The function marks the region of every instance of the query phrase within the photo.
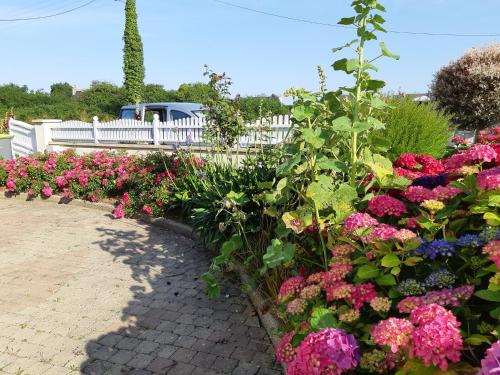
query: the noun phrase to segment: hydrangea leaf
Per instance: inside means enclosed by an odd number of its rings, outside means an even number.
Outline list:
[[[274,268],[282,264],[293,260],[295,253],[296,248],[295,244],[287,242],[283,242],[278,239],[273,239],[272,243],[266,248],[266,253],[263,257],[264,264],[270,268]]]
[[[380,271],[379,270],[374,264],[369,263],[360,267],[357,272],[357,277],[361,279],[371,279],[375,278],[379,275]]]
[[[332,311],[324,307],[318,307],[313,310],[311,318],[311,327],[316,331],[320,330],[324,328],[335,327],[337,323],[336,319]]]
[[[500,302],[500,291],[483,290],[479,290],[474,294],[478,297],[484,300],[492,302]]]
[[[386,274],[376,279],[375,281],[378,285],[383,286],[393,286],[397,284],[394,276],[390,274]]]
[[[388,268],[392,268],[400,265],[401,262],[397,255],[393,254],[388,254],[384,256],[381,261],[382,266]]]

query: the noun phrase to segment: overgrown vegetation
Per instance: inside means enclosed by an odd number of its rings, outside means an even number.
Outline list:
[[[409,98],[388,98],[386,102],[390,105],[390,110],[383,111],[380,117],[381,121],[385,123],[385,128],[377,133],[383,138],[389,142],[389,150],[387,155],[391,160],[395,160],[398,156],[404,153],[427,154],[436,157],[441,157],[444,153],[451,136],[452,131],[451,124],[451,115],[446,114],[443,110],[437,110],[435,103],[419,103],[414,101]]]
[[[439,107],[452,114],[456,123],[465,129],[483,129],[500,121],[500,42],[481,48],[474,48],[467,52],[463,56],[440,69],[435,75],[431,88],[431,92],[433,99],[437,100]]]

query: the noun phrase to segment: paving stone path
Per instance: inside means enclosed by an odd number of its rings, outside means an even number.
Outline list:
[[[274,360],[270,342],[247,298],[234,286],[225,287],[222,300],[212,301],[205,296],[199,275],[207,269],[210,260],[207,252],[183,236],[131,220],[113,220],[109,214],[91,209],[50,203],[0,199],[1,234],[0,241],[0,373],[23,375],[94,374],[119,374],[142,375],[154,374],[183,375],[242,374],[281,374]]]

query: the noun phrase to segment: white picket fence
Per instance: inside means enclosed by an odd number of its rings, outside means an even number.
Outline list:
[[[174,144],[207,145],[203,133],[207,124],[205,119],[193,118],[164,122],[160,121],[156,114],[152,122],[148,122],[132,120],[118,120],[102,123],[95,116],[92,124],[80,121],[66,121],[51,125],[50,130],[51,142],[109,144],[121,143],[126,144],[152,144],[157,145]],[[291,124],[289,116],[275,116],[270,120],[260,120],[247,125],[248,133],[240,138],[237,143],[242,147],[250,147],[261,143],[270,145],[282,143],[290,132]]]

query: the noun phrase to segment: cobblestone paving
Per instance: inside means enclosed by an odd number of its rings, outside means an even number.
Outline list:
[[[188,239],[165,230],[128,220],[112,220],[109,214],[81,207],[61,206],[46,202],[26,202],[0,199],[1,230],[0,253],[0,373],[29,375],[86,374],[129,374],[137,375],[160,374],[176,375],[249,374],[281,374],[274,360],[270,342],[247,298],[236,287],[225,287],[222,300],[212,301],[205,296],[199,275],[207,269],[209,262],[208,253]]]

